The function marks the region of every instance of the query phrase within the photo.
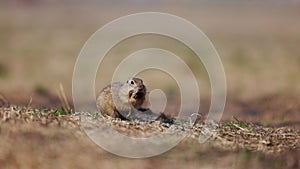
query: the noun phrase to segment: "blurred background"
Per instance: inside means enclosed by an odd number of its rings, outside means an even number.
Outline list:
[[[182,1],[166,0],[106,0],[0,0],[0,107],[6,102],[15,105],[36,107],[40,108],[47,107],[61,107],[62,103],[58,97],[62,87],[68,101],[72,107],[72,76],[75,63],[81,49],[89,37],[102,26],[113,20],[128,14],[148,11],[169,13],[187,19],[203,31],[213,43],[218,52],[223,63],[227,79],[227,101],[222,121],[232,121],[234,115],[237,119],[269,126],[279,127],[284,126],[300,129],[300,84],[300,0],[294,0],[186,0]],[[140,168],[198,168],[294,168],[299,168],[299,149],[292,149],[284,153],[279,152],[266,154],[262,151],[254,152],[242,147],[226,146],[220,147],[209,142],[205,144],[199,144],[197,140],[187,139],[168,152],[155,157],[144,159],[127,159],[110,154],[95,144],[79,129],[71,129],[64,126],[65,121],[46,126],[37,122],[21,122],[10,120],[5,124],[1,118],[0,125],[0,168]],[[102,65],[98,70],[95,92],[97,92],[110,82],[114,69],[122,59],[134,51],[147,47],[157,47],[169,50],[181,57],[191,68],[197,78],[201,94],[201,112],[206,113],[210,104],[210,86],[205,69],[201,63],[195,62],[195,56],[187,47],[172,39],[154,35],[132,37],[123,41],[109,52]],[[172,115],[178,108],[180,99],[177,86],[174,80],[166,74],[155,71],[145,71],[140,74],[149,90],[157,88],[162,88],[168,96],[167,112]],[[282,131],[282,128],[276,128],[269,131]],[[53,116],[64,119],[66,116]]]
[[[83,1],[55,0],[0,0],[0,95],[12,104],[27,105],[32,97],[32,106],[39,107],[60,107],[61,103],[58,97],[59,84],[62,84],[70,104],[72,104],[72,75],[77,56],[86,41],[94,32],[107,23],[122,16],[134,13],[148,11],[169,13],[185,18],[201,29],[213,43],[221,58],[225,69],[228,90],[226,106],[223,119],[232,119],[232,115],[240,119],[270,125],[299,127],[300,116],[299,118],[300,105],[299,101],[300,84],[300,30],[300,1],[295,0],[259,1],[220,1],[201,1],[191,0],[183,1],[159,0],[149,1],[125,0],[102,1],[92,0]],[[210,101],[210,85],[205,70],[202,65],[194,63],[191,51],[174,40],[153,35],[134,37],[126,40],[123,45],[116,46],[108,55],[105,66],[99,68],[95,91],[99,91],[110,82],[111,73],[122,58],[134,51],[146,47],[159,47],[172,50],[184,59],[191,69],[202,73],[196,75],[201,91],[201,112],[207,112]],[[174,94],[169,111],[178,101],[175,82],[168,75],[143,72],[141,76],[149,88],[161,87],[170,94]],[[155,86],[159,82],[160,86]]]

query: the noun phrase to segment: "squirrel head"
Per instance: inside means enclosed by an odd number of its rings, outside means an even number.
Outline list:
[[[128,93],[129,98],[137,99],[141,99],[141,98],[145,97],[146,92],[146,88],[144,84],[143,83],[142,79],[136,78],[131,78],[127,80],[126,83],[129,88],[129,93]]]
[[[127,80],[125,84],[128,88],[127,93],[128,91],[128,98],[129,102],[134,106],[132,107],[139,108],[143,102],[144,102],[146,93],[146,88],[144,84],[143,85],[143,80],[138,78],[131,78]]]

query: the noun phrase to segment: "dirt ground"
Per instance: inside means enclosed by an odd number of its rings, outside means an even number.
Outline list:
[[[224,123],[220,123],[216,131],[209,140],[203,144],[200,144],[197,139],[201,131],[201,124],[197,123],[191,131],[189,136],[182,141],[175,148],[161,155],[149,158],[141,159],[133,159],[120,157],[109,153],[99,147],[90,139],[87,136],[79,125],[79,117],[73,114],[65,115],[58,114],[57,111],[48,109],[34,109],[23,107],[19,107],[5,106],[0,109],[1,126],[0,131],[0,156],[1,168],[259,168],[299,168],[300,132],[285,127],[269,128],[245,122],[237,121]],[[155,130],[163,131],[171,127],[170,126],[157,123],[150,125],[151,130],[143,129],[144,123],[124,121],[110,119],[114,121],[115,128],[123,131],[140,130],[144,133],[151,132]]]

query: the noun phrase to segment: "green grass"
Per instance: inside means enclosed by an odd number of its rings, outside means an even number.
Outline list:
[[[228,122],[224,124],[225,126],[232,127],[239,127],[245,129],[250,130],[252,129],[254,125],[250,123],[243,121],[230,121],[232,122]]]
[[[70,112],[65,110],[64,108],[59,108],[53,111],[55,112],[52,112],[56,115],[66,115],[70,114]]]

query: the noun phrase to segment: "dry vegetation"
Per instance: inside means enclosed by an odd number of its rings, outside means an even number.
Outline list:
[[[62,109],[50,110],[52,109],[33,109],[28,107],[6,106],[0,107],[0,135],[1,139],[0,143],[0,161],[3,168],[52,168],[56,166],[60,168],[67,168],[72,166],[78,168],[94,168],[86,160],[92,162],[95,166],[125,168],[138,167],[142,161],[142,168],[153,168],[157,165],[161,167],[172,168],[176,168],[182,165],[188,165],[189,168],[198,168],[196,163],[189,161],[193,159],[197,162],[201,161],[206,168],[212,167],[217,168],[222,167],[222,163],[229,157],[234,157],[231,162],[226,162],[225,168],[240,168],[241,166],[262,168],[267,165],[277,168],[285,167],[290,168],[299,168],[300,133],[299,131],[283,127],[278,128],[272,127],[266,127],[236,120],[229,122],[223,122],[217,125],[216,129],[212,131],[212,135],[206,143],[200,145],[197,141],[198,137],[206,132],[203,128],[203,124],[200,120],[189,130],[189,123],[176,124],[169,124],[157,122],[123,121],[111,118],[100,118],[98,122],[104,122],[124,134],[135,136],[137,132],[144,137],[169,130],[188,131],[187,137],[173,150],[157,157],[143,160],[137,160],[136,164],[127,165],[128,159],[119,158],[105,153],[98,147],[88,139],[80,127],[79,114],[68,114]],[[220,163],[213,164],[207,161],[208,155],[220,160]],[[272,158],[277,158],[281,160],[272,164],[268,164]],[[172,164],[166,166],[167,161],[178,161],[179,165]],[[118,164],[109,163],[109,159],[113,157],[113,161],[117,160]],[[177,151],[182,151],[186,152],[185,156],[181,156]],[[149,161],[157,161],[152,165],[148,165]],[[233,159],[241,155],[238,159]],[[284,154],[288,154],[285,158]],[[223,156],[226,154],[230,156]]]

